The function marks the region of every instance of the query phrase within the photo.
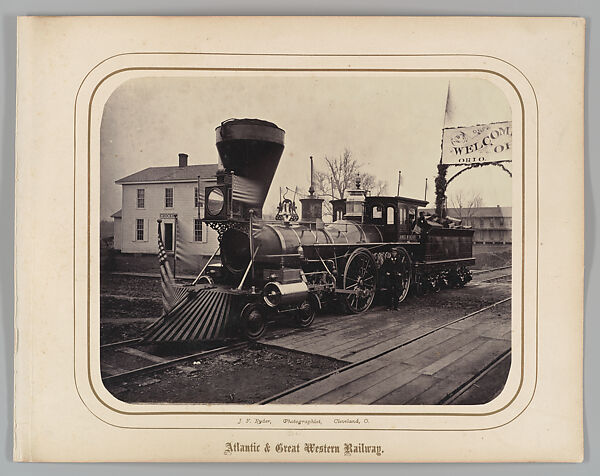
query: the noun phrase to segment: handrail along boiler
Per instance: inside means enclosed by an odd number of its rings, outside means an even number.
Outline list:
[[[294,202],[283,200],[276,221],[262,221],[262,208],[283,151],[285,132],[272,123],[255,119],[234,119],[223,122],[216,130],[216,144],[220,159],[215,183],[205,186],[205,214],[201,219],[219,233],[221,264],[208,264],[187,295],[187,301],[195,292],[220,293],[228,296],[228,306],[198,306],[196,313],[231,313],[236,319],[225,316],[190,316],[188,320],[196,320],[195,332],[165,332],[169,315],[162,319],[163,339],[223,337],[241,330],[247,338],[256,339],[263,334],[267,321],[273,316],[292,313],[299,327],[311,326],[317,311],[328,301],[340,301],[348,313],[359,313],[369,309],[377,292],[388,286],[390,265],[394,274],[398,300],[402,301],[411,290],[420,293],[446,286],[462,286],[470,280],[469,266],[473,264],[472,247],[473,230],[460,227],[444,227],[426,220],[418,208],[427,205],[426,201],[397,196],[368,196],[357,181],[355,188],[347,192],[347,198],[332,201],[334,222],[325,224],[322,219],[322,199],[315,195],[312,184],[307,198],[301,199],[301,217],[297,216]],[[199,327],[208,328],[209,324],[199,324],[204,319],[220,332],[198,332]],[[154,326],[151,338],[160,340],[160,326]]]

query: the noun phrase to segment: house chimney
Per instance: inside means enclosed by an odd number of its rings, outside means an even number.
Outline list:
[[[179,167],[186,167],[188,164],[188,155],[184,153],[179,153]]]

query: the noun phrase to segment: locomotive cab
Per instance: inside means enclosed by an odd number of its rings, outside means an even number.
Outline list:
[[[369,196],[365,198],[365,206],[363,222],[370,224],[377,225],[382,232],[383,240],[389,242],[408,241],[413,232],[418,216],[418,207],[423,207],[427,205],[427,201],[403,197],[391,196]]]

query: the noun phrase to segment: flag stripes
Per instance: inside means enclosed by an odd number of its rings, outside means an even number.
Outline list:
[[[158,225],[158,248],[159,268],[161,280],[161,285],[163,309],[163,314],[167,314],[186,293],[185,289],[181,286],[175,284],[175,280],[167,256],[164,246],[162,235],[161,223],[159,220]]]
[[[234,175],[233,177],[232,198],[235,200],[253,204],[258,204],[262,202],[263,198],[261,194],[263,193],[263,187],[257,182],[247,178]]]

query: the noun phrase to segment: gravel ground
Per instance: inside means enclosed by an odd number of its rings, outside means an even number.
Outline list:
[[[255,343],[251,348],[238,350],[174,367],[158,372],[138,377],[131,381],[107,384],[107,389],[118,399],[131,403],[255,403],[272,395],[346,365],[346,363],[322,357],[267,347]]]
[[[139,337],[144,329],[162,314],[162,307],[160,279],[156,278],[114,275],[103,273],[100,279],[100,334],[101,344],[104,344]]]
[[[115,295],[128,296],[134,298],[150,298],[161,299],[161,287],[159,278],[143,277],[121,275],[102,273],[100,281],[100,295]]]

